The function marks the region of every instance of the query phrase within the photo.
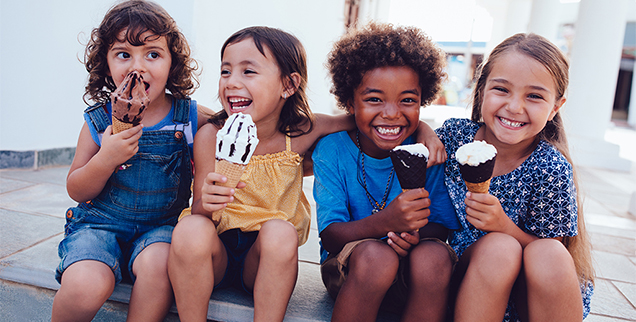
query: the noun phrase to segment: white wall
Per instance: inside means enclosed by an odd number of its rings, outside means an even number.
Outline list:
[[[106,12],[116,2],[112,0],[62,0],[58,1],[38,0],[15,1],[1,0],[0,5],[0,150],[26,151],[75,146],[83,122],[82,111],[86,106],[82,100],[87,74],[81,61],[85,44],[92,29],[98,26]],[[329,85],[323,65],[332,42],[343,33],[344,0],[282,0],[272,1],[250,0],[221,1],[197,0],[157,0],[175,19],[192,46],[194,58],[198,60],[202,68],[201,87],[192,97],[199,102],[214,109],[219,109],[216,98],[221,45],[228,36],[241,28],[254,25],[266,25],[283,29],[296,35],[307,48],[309,69],[309,94],[314,112],[331,112],[335,105],[328,91]]]

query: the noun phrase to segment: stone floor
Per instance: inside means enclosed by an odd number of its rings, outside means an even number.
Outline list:
[[[50,298],[38,318],[33,318],[34,313],[20,308],[7,309],[8,301],[15,292],[8,290],[12,283],[37,286],[51,293],[59,287],[53,278],[53,271],[58,261],[55,247],[62,237],[65,209],[75,204],[66,193],[64,184],[68,166],[33,170],[0,170],[0,275],[0,320],[21,321],[47,320],[50,309]],[[630,173],[591,168],[578,168],[584,202],[585,217],[592,242],[596,273],[596,290],[592,300],[592,314],[585,320],[593,322],[618,321],[636,321],[636,213],[636,205],[630,203],[636,203],[636,165]],[[328,321],[330,314],[327,310],[332,304],[320,282],[318,260],[318,238],[316,230],[312,227],[310,240],[300,248],[301,267],[298,284],[289,307],[287,321]],[[636,163],[636,133],[635,129],[617,127],[608,131],[607,140],[621,144],[621,156]],[[241,299],[234,303],[229,303],[222,298],[212,299],[210,307],[226,315],[241,314],[246,318],[251,312],[236,313],[250,306]],[[113,300],[126,302],[126,288],[118,288]],[[311,178],[306,178],[305,191],[311,199]],[[13,316],[4,315],[6,311],[12,311]],[[214,319],[226,320],[221,314]]]

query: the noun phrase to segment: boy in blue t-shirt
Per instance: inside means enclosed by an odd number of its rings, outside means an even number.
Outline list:
[[[332,92],[336,96],[339,106],[355,116],[357,130],[329,135],[319,142],[313,154],[315,182],[314,192],[321,243],[321,273],[329,294],[335,299],[332,321],[375,320],[380,307],[403,314],[406,320],[441,321],[445,320],[449,282],[457,256],[445,242],[449,229],[458,229],[459,225],[443,181],[443,166],[433,166],[428,169],[425,189],[415,189],[403,192],[397,179],[388,152],[398,145],[413,143],[412,136],[418,125],[421,106],[430,104],[441,87],[441,81],[444,76],[444,55],[420,29],[409,27],[394,27],[389,24],[372,24],[344,36],[335,44],[327,63],[333,82]]]

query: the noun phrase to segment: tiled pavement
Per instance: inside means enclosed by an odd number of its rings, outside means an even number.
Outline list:
[[[58,261],[56,247],[62,236],[65,209],[75,204],[67,195],[64,187],[68,166],[33,170],[0,170],[0,321],[45,321],[49,319],[51,300],[55,290],[59,287],[52,276]],[[627,211],[636,212],[636,204],[630,206],[630,201],[636,202],[636,130],[625,128],[616,128],[608,131],[607,139],[622,144],[621,155],[635,162],[630,173],[618,172],[592,168],[578,168],[582,192],[585,197],[584,208],[587,225],[592,239],[596,273],[596,292],[592,299],[592,314],[584,321],[593,322],[620,321],[636,321],[636,214]],[[286,321],[328,321],[332,304],[320,280],[318,261],[318,239],[313,220],[310,240],[300,248],[300,268],[299,279],[288,310]],[[210,302],[211,320],[249,320],[252,313],[250,300],[230,291],[215,294]],[[103,321],[124,319],[126,306],[116,302],[126,303],[130,288],[124,285],[117,288],[111,303],[103,308],[96,320]],[[305,178],[305,190],[310,198],[312,178]],[[178,320],[174,314],[165,319],[173,322]],[[385,316],[385,320],[394,320],[393,316]]]

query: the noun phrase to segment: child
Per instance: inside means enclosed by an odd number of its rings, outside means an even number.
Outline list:
[[[93,30],[85,54],[85,64],[90,76],[84,97],[98,103],[84,111],[85,123],[80,133],[76,151],[67,179],[67,189],[70,196],[80,204],[66,212],[65,238],[59,244],[60,263],[55,278],[62,284],[53,301],[52,321],[90,321],[123,278],[133,280],[128,316],[128,321],[162,321],[174,301],[167,271],[167,261],[172,230],[182,209],[188,206],[192,179],[191,156],[192,140],[200,123],[205,122],[203,107],[187,97],[198,85],[193,77],[196,67],[185,38],[167,12],[157,4],[141,0],[124,1],[111,8],[98,28]],[[131,71],[136,71],[142,76],[149,101],[140,125],[112,135],[110,95]]]
[[[455,321],[581,321],[589,312],[593,275],[589,243],[577,194],[576,181],[571,162],[559,110],[566,101],[564,96],[568,83],[568,61],[558,48],[542,37],[534,34],[517,34],[505,40],[495,48],[483,64],[474,90],[472,119],[450,119],[437,131],[446,147],[449,158],[445,166],[445,181],[463,229],[452,234],[449,242],[460,257],[453,281],[457,283]],[[482,140],[496,147],[497,152],[494,171],[489,193],[468,193],[454,156],[456,148],[475,140]]]
[[[227,39],[221,50],[222,61],[218,95],[224,109],[216,115],[199,132],[194,143],[195,176],[194,180],[192,214],[183,217],[175,228],[169,258],[169,273],[181,321],[205,320],[210,296],[214,288],[236,286],[254,294],[254,321],[282,321],[297,278],[298,266],[298,247],[307,241],[310,221],[310,207],[302,191],[303,163],[312,159],[304,157],[318,138],[331,132],[353,128],[353,120],[348,116],[313,115],[309,108],[306,93],[307,72],[305,52],[301,43],[293,35],[278,29],[266,27],[249,27],[235,33]],[[239,112],[250,115],[256,125],[259,142],[237,189],[218,186],[214,182],[225,182],[227,178],[215,172],[215,158],[216,134],[229,115]],[[212,211],[225,208],[220,222],[212,222],[211,217]]]
[[[445,242],[449,229],[458,229],[459,225],[444,185],[442,166],[430,167],[427,172],[425,189],[415,189],[403,192],[395,175],[389,155],[390,150],[401,144],[414,143],[411,136],[419,119],[420,108],[431,103],[440,89],[444,74],[445,58],[443,52],[419,29],[412,27],[395,27],[389,24],[371,24],[366,27],[349,33],[336,42],[329,58],[328,67],[333,80],[332,93],[336,96],[339,106],[355,117],[357,129],[331,134],[319,142],[314,153],[314,195],[317,205],[318,227],[321,239],[321,270],[324,284],[335,301],[332,321],[375,321],[380,307],[397,312],[403,311],[402,319],[406,321],[444,321],[449,283],[456,256]]]

